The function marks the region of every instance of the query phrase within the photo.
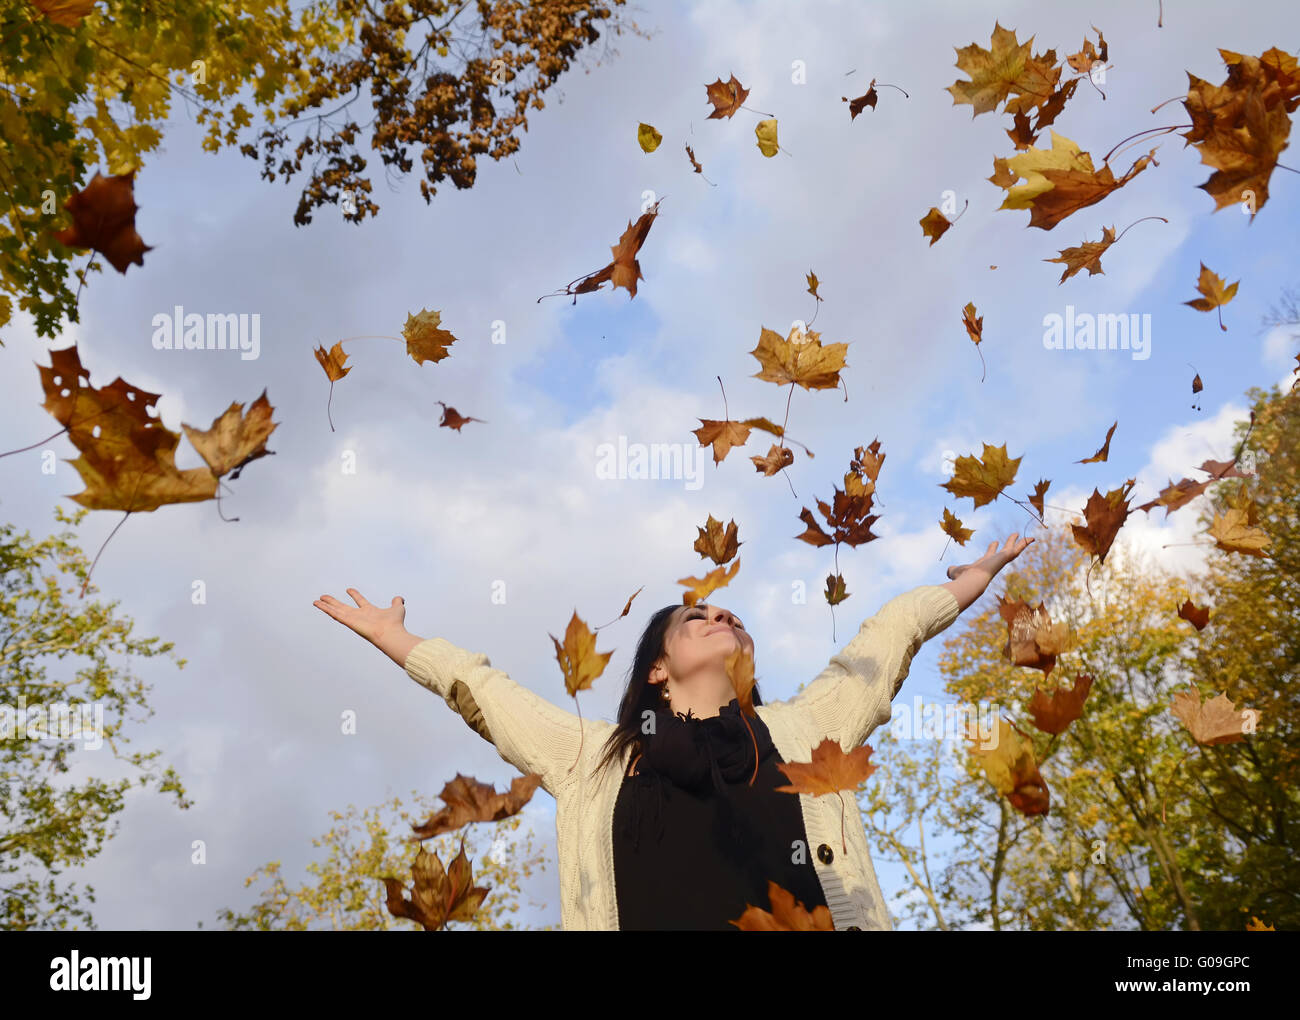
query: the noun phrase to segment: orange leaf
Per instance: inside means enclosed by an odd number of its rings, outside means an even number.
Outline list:
[[[135,227],[135,215],[138,209],[133,196],[133,180],[135,169],[125,174],[106,177],[97,171],[87,187],[67,199],[66,208],[73,218],[73,226],[53,233],[54,239],[71,248],[90,248],[100,252],[117,271],[124,274],[130,264],[143,265],[143,254],[153,248],[144,244]]]
[[[1084,702],[1092,686],[1093,678],[1089,675],[1077,675],[1073,687],[1068,690],[1062,689],[1046,694],[1036,686],[1028,709],[1037,729],[1050,734],[1059,734],[1081,715]]]
[[[728,921],[744,931],[834,931],[830,910],[826,906],[818,905],[810,914],[804,907],[801,901],[797,902],[792,894],[776,883],[768,880],[768,895],[771,912],[747,903],[745,911],[739,919]]]

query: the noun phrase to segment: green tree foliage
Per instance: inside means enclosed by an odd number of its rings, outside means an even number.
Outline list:
[[[945,640],[940,662],[947,693],[967,705],[990,702],[1031,736],[1052,800],[1047,816],[1024,817],[994,790],[966,745],[950,741],[877,739],[878,784],[868,784],[859,801],[881,859],[902,862],[912,879],[904,897],[906,913],[922,928],[1241,930],[1252,915],[1281,930],[1300,926],[1300,818],[1297,671],[1300,660],[1300,512],[1300,392],[1250,391],[1257,422],[1245,444],[1241,462],[1259,473],[1244,482],[1259,504],[1259,525],[1271,536],[1268,558],[1208,550],[1206,572],[1185,576],[1157,565],[1150,554],[1124,555],[1119,547],[1083,581],[1087,560],[1065,528],[1040,529],[1036,542],[964,618],[965,626]],[[997,593],[1045,605],[1053,620],[1068,622],[1079,638],[1046,680],[1041,671],[1011,665],[1003,655],[1007,626],[997,611]],[[1172,695],[1191,686],[1205,699],[1224,692],[1236,706],[1260,711],[1257,731],[1236,743],[1200,746],[1170,712]],[[1081,717],[1056,738],[1036,730],[1027,709],[1036,685],[1047,691],[1070,685],[1079,673],[1095,677]],[[1222,511],[1243,479],[1230,479],[1209,488],[1210,505],[1199,517],[1200,542],[1215,510]],[[1210,624],[1199,633],[1176,612],[1186,598],[1210,609]],[[936,854],[935,833],[951,842]]]
[[[459,189],[473,186],[478,153],[498,160],[516,151],[528,108],[542,109],[543,95],[607,22],[615,33],[626,27],[611,15],[625,0],[486,0],[454,6],[444,0],[319,0],[293,11],[288,0],[147,0],[98,0],[84,17],[53,21],[27,0],[0,0],[0,278],[0,328],[13,316],[12,296],[34,317],[38,336],[55,337],[62,317],[78,322],[76,299],[65,281],[72,251],[51,236],[71,222],[64,205],[89,182],[101,154],[110,176],[139,169],[162,141],[174,94],[183,97],[206,130],[203,147],[212,152],[236,143],[258,108],[269,126],[241,152],[264,161],[263,178],[289,180],[303,169],[303,158],[314,158],[294,219],[300,225],[310,222],[311,210],[348,192],[344,215],[356,222],[378,211],[357,142],[367,128],[386,165],[409,171],[408,146],[419,145],[427,177],[420,189],[428,202],[437,182],[449,177]],[[366,87],[375,116],[362,127],[347,112]],[[297,129],[302,133],[291,153],[282,150]],[[414,54],[407,48],[407,36],[422,40]],[[98,258],[87,267],[103,271]]]
[[[73,598],[90,569],[70,530],[37,543],[4,524],[0,529],[0,719],[10,723],[0,737],[0,922],[7,929],[95,927],[76,885],[58,878],[66,867],[78,865],[96,856],[115,830],[132,777],[104,780],[95,774],[108,771],[108,755],[136,769],[138,786],[155,785],[158,793],[173,793],[182,809],[191,806],[176,772],[155,762],[161,752],[125,751],[127,725],[133,714],[153,715],[146,698],[151,687],[109,659],[114,656],[153,656],[170,652],[173,645],[156,638],[132,639],[132,621],[114,615],[117,604],[84,603]],[[91,740],[52,736],[31,737],[31,712],[62,705],[102,708],[102,745],[93,749]],[[67,515],[56,506],[56,519],[77,526],[88,511]],[[94,889],[84,888],[85,901],[94,903]],[[78,668],[72,656],[84,657],[89,663]],[[48,715],[37,731],[48,733]]]
[[[312,879],[292,890],[284,879],[278,859],[262,866],[245,880],[246,887],[261,879],[269,883],[253,906],[243,914],[224,907],[217,915],[228,930],[423,930],[416,922],[391,916],[385,905],[384,876],[401,879],[410,898],[411,868],[420,844],[406,841],[412,822],[421,822],[441,806],[441,801],[412,792],[413,811],[406,810],[399,797],[360,812],[351,804],[345,812],[331,811],[335,825],[311,844],[326,851],[325,858],[306,865]],[[531,831],[517,835],[524,816],[516,815],[494,823],[481,823],[424,841],[424,850],[437,855],[445,867],[458,852],[464,835],[466,856],[471,859],[474,884],[492,889],[471,923],[451,922],[447,927],[477,930],[519,930],[512,916],[519,911],[520,879],[532,876],[534,868],[545,868],[542,854],[533,847]]]

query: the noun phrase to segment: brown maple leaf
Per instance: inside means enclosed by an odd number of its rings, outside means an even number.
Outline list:
[[[602,269],[569,285],[563,293],[577,294],[591,292],[598,289],[605,282],[612,282],[612,290],[621,287],[629,291],[629,300],[636,296],[638,280],[644,279],[637,256],[658,213],[661,198],[653,206],[639,217],[634,224],[631,220],[616,245],[611,246],[613,261]]]
[[[434,401],[442,407],[443,411],[439,426],[452,428],[459,432],[463,425],[471,421],[477,421],[481,423],[487,423],[484,419],[463,416],[454,408],[441,401]]]
[[[50,22],[75,29],[94,7],[96,0],[32,0],[33,5],[45,15]]]
[[[396,878],[386,877],[382,879],[386,890],[386,907],[392,916],[414,920],[427,931],[443,929],[449,921],[471,922],[490,891],[489,887],[473,886],[471,863],[464,853],[464,841],[462,837],[460,851],[445,870],[438,857],[421,847],[412,866],[412,899],[404,898],[405,885]]]
[[[1051,734],[1060,734],[1076,719],[1080,717],[1084,703],[1092,686],[1093,676],[1084,674],[1076,676],[1073,686],[1069,689],[1060,689],[1047,694],[1036,686],[1028,709],[1038,730]]]
[[[1192,624],[1199,633],[1208,624],[1210,613],[1208,607],[1197,607],[1189,597],[1178,609],[1176,615]]]
[[[1050,675],[1058,656],[1070,647],[1072,642],[1069,626],[1063,622],[1053,623],[1042,602],[1034,610],[1022,599],[1011,600],[999,595],[999,612],[1007,625],[1008,633],[1002,654],[1013,664],[1042,670],[1045,677]]]
[[[754,377],[781,385],[793,383],[808,389],[833,389],[840,385],[839,372],[846,367],[847,343],[822,344],[817,332],[809,330],[802,332],[803,342],[783,338],[773,330],[761,326],[760,341],[750,353],[759,360],[762,368]]]
[[[995,109],[1006,99],[1005,111],[1009,113],[1025,113],[1047,102],[1053,93],[1061,72],[1052,49],[1041,55],[1031,56],[1032,35],[1024,44],[1017,43],[1014,30],[1004,29],[995,21],[990,47],[986,49],[974,44],[958,49],[956,66],[970,76],[970,82],[957,81],[946,89],[953,95],[953,105],[968,103],[973,106],[972,117]]]
[[[1042,260],[1049,262],[1064,263],[1066,267],[1057,285],[1086,268],[1090,275],[1105,274],[1100,262],[1101,257],[1116,240],[1114,227],[1104,227],[1103,238],[1100,242],[1089,242],[1085,240],[1080,246],[1060,250],[1059,257]]]
[[[1030,225],[1049,231],[1062,220],[1080,209],[1096,203],[1125,184],[1149,165],[1154,164],[1154,148],[1145,156],[1139,157],[1123,177],[1117,180],[1108,164],[1096,171],[1088,153],[1081,151],[1076,143],[1053,130],[1051,150],[1032,148],[1018,155],[994,160],[995,173],[988,179],[1008,192],[999,209],[1029,209],[1031,213]]]
[[[1198,743],[1208,746],[1241,741],[1247,731],[1243,717],[1247,711],[1252,713],[1252,721],[1257,722],[1260,714],[1257,710],[1238,710],[1223,692],[1203,703],[1197,690],[1193,687],[1174,694],[1170,710],[1191,734]]]
[[[718,566],[701,578],[690,577],[679,579],[675,582],[689,589],[683,594],[683,605],[691,606],[705,599],[714,591],[727,585],[735,577],[741,561],[737,558],[729,569],[723,566]]]
[[[940,211],[937,207],[932,207],[929,211],[919,222],[922,228],[924,236],[930,237],[930,247],[945,233],[952,224]]]
[[[874,109],[877,105],[878,95],[875,89],[876,79],[872,78],[866,93],[856,99],[850,100],[842,95],[842,101],[850,103],[851,120],[855,120],[857,115],[863,111],[868,106]]]
[[[417,841],[432,838],[474,822],[494,822],[517,814],[531,799],[543,778],[534,773],[514,778],[507,792],[497,793],[492,784],[484,783],[458,772],[454,779],[445,784],[440,794],[445,806],[421,823],[411,825],[414,833],[408,840]]]
[[[756,682],[753,656],[743,647],[738,644],[725,661],[726,670],[736,696],[740,711],[752,718],[756,717],[752,693]],[[755,776],[758,767],[755,761]]]
[[[1208,312],[1213,309],[1221,309],[1221,306],[1231,301],[1235,296],[1240,281],[1225,286],[1225,280],[1214,273],[1201,263],[1197,286],[1202,297],[1182,302],[1200,311]],[[1221,310],[1218,312],[1221,331],[1228,331],[1222,321]]]
[[[739,422],[698,419],[702,422],[700,427],[692,431],[696,436],[701,447],[712,446],[715,465],[723,460],[732,448],[743,446],[747,441],[751,429],[748,425]]]
[[[421,312],[415,315],[408,313],[408,317],[402,331],[406,344],[407,353],[419,364],[429,361],[436,363],[449,356],[448,347],[458,339],[440,325],[441,316],[439,311],[432,311],[422,308]]]
[[[768,895],[771,911],[746,903],[746,908],[740,918],[728,921],[742,931],[834,931],[831,913],[826,906],[818,905],[810,914],[804,907],[802,901],[796,901],[793,894],[770,879],[768,885]]]
[[[829,574],[827,578],[826,589],[824,593],[827,603],[833,606],[841,603],[849,597],[846,587],[846,583],[842,575],[836,574]]]
[[[1300,78],[1296,58],[1274,47],[1257,57],[1219,49],[1228,71],[1227,80],[1217,86],[1188,72],[1189,88],[1184,104],[1193,124],[1183,136],[1187,145],[1195,145],[1204,164],[1214,167],[1216,172],[1199,187],[1215,198],[1215,210],[1241,202],[1253,218],[1268,199],[1270,177],[1290,133],[1290,114],[1300,103]]]
[[[789,448],[773,443],[765,456],[751,456],[751,460],[755,466],[756,470],[769,477],[779,472],[793,463],[794,459],[793,451]]]
[[[340,379],[350,371],[352,366],[345,366],[345,362],[348,356],[342,347],[342,342],[338,341],[327,353],[322,344],[313,352],[331,383]]]
[[[182,422],[182,428],[191,444],[198,452],[213,474],[219,477],[229,474],[231,481],[238,478],[244,466],[254,460],[275,453],[265,448],[270,435],[278,425],[271,421],[273,410],[265,390],[250,406],[247,415],[243,415],[243,404],[235,402],[204,432]]]
[[[844,801],[840,791],[855,791],[879,767],[869,762],[874,749],[864,743],[846,754],[838,741],[825,737],[811,751],[811,760],[807,762],[778,762],[777,767],[790,780],[789,784],[773,788],[777,792],[815,795],[834,794],[840,797],[842,812],[842,852],[847,853],[843,830]]]
[[[1091,555],[1096,556],[1099,562],[1103,562],[1116,534],[1132,511],[1128,506],[1129,493],[1136,483],[1136,479],[1129,479],[1124,485],[1107,493],[1104,498],[1095,487],[1084,508],[1085,525],[1070,524],[1075,541]]]
[[[1034,493],[1029,495],[1028,500],[1037,512],[1041,521],[1044,515],[1044,496],[1050,485],[1050,481],[1041,479],[1036,483]]]
[[[719,77],[714,83],[706,84],[707,101],[713,105],[714,109],[706,119],[732,118],[749,94],[732,73],[728,82],[724,83]]]
[[[959,456],[954,462],[953,478],[940,485],[958,498],[965,496],[972,498],[976,509],[992,501],[1008,486],[1014,482],[1019,465],[1023,457],[1008,459],[1005,443],[997,448],[985,442],[980,459],[970,455]]]
[[[579,618],[575,610],[566,628],[563,645],[551,634],[556,652],[556,657],[564,677],[566,690],[570,696],[576,696],[577,691],[590,688],[592,682],[602,674],[613,652],[599,653],[595,649],[596,637],[585,622]]]
[[[1050,806],[1050,792],[1038,768],[1031,739],[1016,727],[999,717],[998,740],[992,748],[985,748],[975,733],[967,734],[977,745],[970,750],[979,760],[991,784],[1018,810],[1026,816],[1047,814]]]
[[[106,177],[97,171],[87,187],[67,199],[66,208],[73,218],[73,226],[53,233],[54,239],[71,248],[90,248],[101,253],[117,271],[124,274],[130,264],[143,265],[143,254],[154,248],[144,244],[135,227],[135,215],[138,210],[133,194],[134,169],[125,174]]]
[[[702,557],[711,559],[717,564],[725,564],[737,555],[739,542],[737,526],[734,519],[724,528],[721,521],[717,520],[710,514],[704,527],[696,527],[699,534],[693,547]]]
[[[943,515],[940,521],[941,529],[963,547],[973,534],[973,530],[964,527],[961,520],[952,514],[948,509],[944,508]]]
[[[1106,435],[1104,443],[1094,455],[1075,462],[1081,464],[1085,463],[1104,462],[1108,461],[1109,445],[1112,437],[1117,426],[1117,420],[1109,429]]]

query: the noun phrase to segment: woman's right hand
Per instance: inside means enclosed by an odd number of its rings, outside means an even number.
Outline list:
[[[347,592],[358,605],[354,609],[330,595],[324,595],[312,604],[359,635],[377,646],[386,635],[403,633],[405,612],[404,599],[395,595],[388,608],[380,608],[370,603],[355,588],[346,588]]]

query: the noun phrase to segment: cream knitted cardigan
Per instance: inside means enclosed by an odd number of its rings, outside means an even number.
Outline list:
[[[563,930],[618,930],[613,851],[614,807],[630,752],[598,773],[594,765],[615,725],[601,720],[583,719],[580,742],[579,716],[550,703],[490,665],[486,654],[469,652],[439,637],[422,640],[409,654],[403,666],[411,678],[442,697],[472,728],[495,746],[501,757],[523,773],[537,773],[555,802]],[[959,602],[947,588],[924,585],[887,601],[803,691],[789,700],[755,706],[784,761],[809,761],[812,749],[826,736],[837,739],[846,753],[861,745],[876,727],[891,719],[891,705],[921,644],[946,629],[959,614]],[[842,853],[840,797],[798,794],[808,839],[807,860],[817,871],[836,930],[889,930],[893,927],[876,878],[856,798],[844,796],[847,853]]]

